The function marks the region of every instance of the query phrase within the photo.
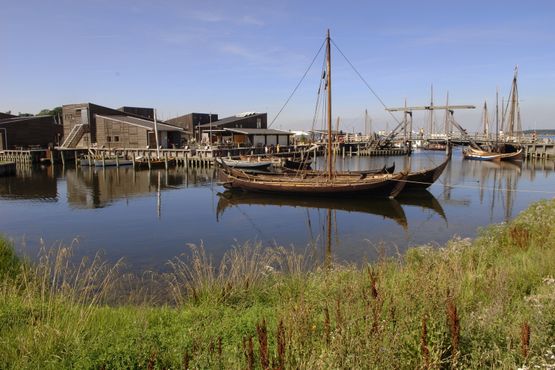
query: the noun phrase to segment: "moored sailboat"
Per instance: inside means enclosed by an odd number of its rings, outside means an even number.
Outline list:
[[[405,185],[405,180],[407,176],[407,171],[395,174],[374,174],[361,176],[360,174],[348,175],[335,173],[332,149],[331,81],[331,38],[328,30],[326,38],[326,70],[322,77],[326,79],[324,87],[327,91],[327,171],[316,171],[312,173],[299,172],[288,175],[262,174],[251,174],[226,166],[224,161],[219,161],[221,175],[225,188],[237,188],[249,191],[293,194],[316,195],[355,195],[359,194],[390,197],[398,195]]]

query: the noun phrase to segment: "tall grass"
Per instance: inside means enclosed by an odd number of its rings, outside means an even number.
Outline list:
[[[98,258],[71,264],[71,248],[58,247],[44,252],[37,263],[22,262],[13,253],[9,243],[0,240],[0,368],[238,368],[242,369],[407,368],[511,368],[555,365],[552,356],[555,341],[555,201],[544,201],[533,205],[510,223],[488,227],[474,240],[454,239],[441,248],[423,247],[411,249],[404,255],[363,265],[335,264],[321,266],[309,251],[301,255],[283,247],[265,248],[258,243],[233,247],[217,265],[201,246],[192,246],[190,252],[169,262],[171,272],[134,277],[120,272],[121,264],[109,267]]]

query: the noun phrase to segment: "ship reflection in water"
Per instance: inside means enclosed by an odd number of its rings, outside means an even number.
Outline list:
[[[115,261],[123,257],[128,265],[138,270],[146,268],[164,269],[166,261],[188,251],[187,243],[203,244],[216,261],[232,246],[249,241],[270,245],[294,246],[299,252],[313,245],[330,259],[355,262],[374,259],[381,252],[394,254],[414,245],[441,244],[454,236],[473,237],[479,227],[511,219],[533,201],[554,196],[553,185],[555,166],[553,161],[539,160],[520,163],[498,163],[462,160],[459,149],[437,182],[427,190],[404,193],[393,200],[360,197],[344,199],[303,197],[226,191],[219,185],[213,169],[174,168],[169,170],[136,171],[131,168],[91,168],[71,167],[62,171],[60,166],[43,168],[18,168],[17,176],[0,178],[0,231],[19,244],[26,244],[26,253],[35,256],[42,237],[50,246],[59,241],[69,243],[76,237],[79,241],[75,256],[91,255],[102,249],[107,259]],[[397,168],[424,168],[441,162],[443,153],[417,152],[411,157],[382,158],[368,157],[337,158],[337,166],[345,170],[377,168],[396,162]]]

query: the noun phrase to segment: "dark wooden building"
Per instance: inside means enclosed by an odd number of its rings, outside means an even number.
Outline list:
[[[4,113],[0,112],[0,119],[13,118],[17,117],[16,116],[8,113]]]
[[[240,128],[263,129],[267,129],[267,113],[263,113],[247,112],[248,113],[243,113],[233,116],[224,118],[215,122],[204,124],[197,126],[198,133],[196,137],[199,140],[207,142],[211,130],[223,130],[229,128]]]
[[[225,129],[216,131],[216,135],[221,136],[221,141],[223,142],[228,141],[234,144],[249,146],[275,146],[279,144],[281,146],[289,146],[291,143],[291,138],[294,134],[290,132],[272,129],[248,128],[227,128]]]
[[[110,115],[102,115],[96,114],[96,143],[98,147],[117,148],[156,148],[156,140],[153,121],[135,117],[128,116]],[[181,134],[183,129],[175,126],[166,124],[161,122],[157,122],[157,127],[159,138],[159,145],[163,148],[179,147],[181,144]]]
[[[218,121],[218,114],[198,113],[191,113],[166,120],[167,123],[180,127],[184,129],[184,133],[189,140],[199,136],[195,136],[195,130],[198,126]]]
[[[113,109],[90,103],[63,105],[64,137],[62,147],[69,148],[85,148],[93,146],[138,148],[155,147],[153,123],[154,112],[153,108],[123,107],[119,109]],[[182,129],[159,121],[158,129],[160,136],[160,145],[164,147],[180,146]]]
[[[123,107],[118,108],[118,110],[136,116],[140,116],[150,120],[154,120],[154,109],[152,108],[136,107],[125,106]]]
[[[28,117],[17,117],[0,119],[0,150],[15,149],[44,148],[57,145],[61,139],[63,130],[62,125],[58,124],[53,116],[32,116]]]

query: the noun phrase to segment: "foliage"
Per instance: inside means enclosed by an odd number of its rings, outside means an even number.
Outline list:
[[[364,266],[342,265],[321,266],[308,253],[300,254],[284,248],[263,249],[259,244],[234,247],[219,265],[214,265],[202,247],[193,247],[188,257],[181,256],[170,263],[170,272],[163,275],[130,278],[121,275],[116,266],[107,266],[98,259],[72,266],[69,249],[61,247],[45,253],[36,265],[15,263],[6,240],[0,241],[3,272],[8,265],[17,268],[17,276],[3,274],[0,288],[0,368],[240,368],[311,369],[344,368],[509,368],[555,365],[552,358],[555,332],[555,200],[536,203],[510,223],[492,226],[482,231],[476,241],[455,239],[442,248],[423,247],[410,249],[403,257],[380,260]],[[163,304],[151,295],[172,297]]]
[[[37,112],[37,116],[42,116],[46,115],[55,116],[62,115],[62,108],[63,107],[59,106],[49,110],[51,109],[42,109],[38,114]]]

